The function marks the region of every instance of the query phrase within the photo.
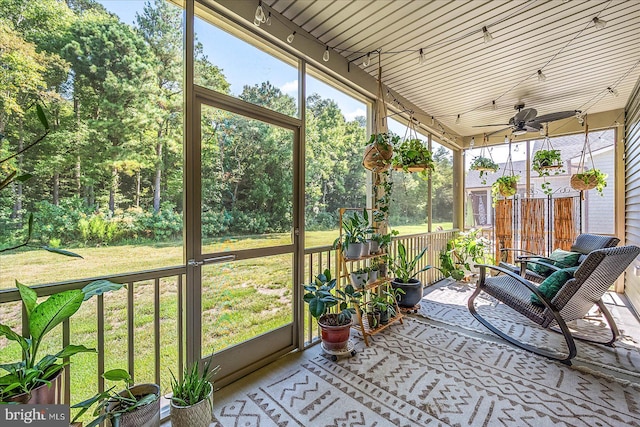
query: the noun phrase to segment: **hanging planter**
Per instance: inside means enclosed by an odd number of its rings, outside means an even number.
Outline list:
[[[535,154],[532,163],[532,169],[538,173],[540,177],[547,177],[552,174],[557,175],[565,172],[563,165],[563,160],[560,150],[553,149],[550,138],[548,136],[548,126],[545,130],[545,137],[541,147]],[[542,190],[545,195],[549,196],[554,192],[549,182],[545,179],[541,186]]]
[[[431,152],[418,137],[413,118],[410,118],[404,140],[394,146],[394,154],[392,160],[392,165],[393,169],[408,172],[418,172],[423,179],[428,179],[428,172],[432,170],[434,164]]]
[[[374,172],[378,172],[386,170],[390,168],[393,155],[393,146],[399,141],[399,137],[390,135],[389,133],[379,133],[375,134],[372,134],[364,151],[363,161],[363,165],[365,168]]]
[[[580,191],[587,191],[595,188],[600,196],[604,196],[603,191],[607,184],[606,180],[609,176],[595,167],[589,143],[588,126],[586,123],[586,115],[585,117],[585,141],[576,173],[571,176],[570,184],[573,189]],[[585,167],[585,161],[587,152],[588,152],[592,168],[587,170]]]
[[[493,203],[494,207],[500,195],[505,198],[511,197],[517,194],[517,187],[520,177],[514,173],[511,155],[511,140],[509,140],[509,152],[503,173],[504,174],[494,182],[491,187]]]
[[[470,166],[470,170],[474,170],[479,172],[479,176],[483,185],[486,184],[486,178],[489,173],[495,173],[499,169],[499,165],[492,160],[491,151],[487,147],[486,140],[487,142],[487,137],[485,134],[484,138],[483,145],[481,149],[480,155],[474,158]],[[488,153],[488,158],[486,154],[486,153]]]

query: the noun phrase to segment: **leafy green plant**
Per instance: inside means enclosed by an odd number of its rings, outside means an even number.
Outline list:
[[[106,280],[100,280],[89,283],[83,289],[69,290],[52,295],[40,304],[37,303],[37,295],[34,290],[16,281],[16,285],[25,308],[26,316],[26,321],[29,327],[29,334],[25,336],[19,334],[6,325],[0,324],[0,335],[19,344],[22,351],[22,360],[17,362],[0,366],[8,374],[0,378],[0,401],[5,401],[23,393],[28,393],[39,385],[47,384],[62,370],[65,365],[64,359],[82,352],[95,352],[96,350],[80,345],[69,344],[56,354],[47,355],[39,359],[38,351],[46,335],[58,325],[75,314],[83,302],[95,295],[100,295],[106,292],[119,289],[125,285],[113,283]]]
[[[343,250],[346,250],[351,243],[365,242],[367,235],[371,234],[374,230],[369,224],[369,218],[367,210],[363,210],[362,215],[355,210],[352,215],[344,215],[342,221],[342,231],[343,229],[342,240],[339,236],[334,242],[332,247],[336,248],[341,245]]]
[[[486,184],[486,177],[489,172],[495,173],[499,169],[499,165],[490,158],[482,156],[476,156],[473,160],[470,166],[470,170],[475,170],[479,172],[479,176],[482,184]]]
[[[418,167],[423,169],[419,172],[419,176],[425,179],[428,179],[428,172],[433,169],[434,165],[431,151],[425,146],[421,140],[417,139],[408,139],[403,141],[394,147],[394,155],[392,159],[392,166],[397,169],[401,169],[405,172],[409,172],[411,167],[412,168]]]
[[[191,406],[207,398],[213,387],[213,380],[209,379],[217,374],[220,369],[219,365],[210,370],[210,359],[204,366],[201,372],[197,363],[195,363],[189,368],[185,368],[182,381],[178,381],[173,373],[170,370],[171,378],[171,383],[172,395],[171,400],[174,405],[185,406]]]
[[[399,142],[399,137],[389,133],[380,133],[376,134],[372,134],[366,144],[365,158],[363,160],[363,165],[368,169],[376,171],[387,169],[391,163],[391,159],[393,155],[393,147]]]
[[[130,412],[145,405],[152,403],[160,397],[152,393],[141,396],[136,396],[130,391],[133,384],[133,380],[127,371],[122,369],[114,369],[105,372],[102,376],[105,379],[111,381],[122,381],[125,385],[124,393],[117,393],[115,385],[105,391],[98,393],[92,397],[70,407],[75,409],[81,408],[72,421],[72,423],[77,421],[82,415],[94,405],[97,404],[93,414],[96,418],[89,423],[86,427],[94,427],[106,420],[111,421],[111,425],[118,425],[117,420],[125,413]]]
[[[502,195],[504,197],[511,197],[517,193],[517,184],[520,178],[520,175],[504,175],[498,178],[492,185],[491,191],[492,191],[493,204],[494,206],[498,199],[498,196]]]
[[[420,269],[416,270],[419,260],[425,255],[427,248],[423,248],[413,259],[410,259],[405,246],[400,242],[397,249],[397,256],[390,262],[389,269],[395,276],[397,280],[403,283],[409,283],[411,279],[421,272],[429,270],[431,266],[427,265]]]
[[[337,282],[335,278],[331,278],[330,269],[325,269],[323,273],[317,275],[311,284],[304,285],[305,293],[303,297],[305,303],[309,304],[309,313],[321,323],[333,326],[338,326],[350,324],[352,315],[356,313],[353,304],[357,304],[362,296],[360,292],[356,292],[352,285],[347,285],[344,290],[336,288]],[[331,313],[329,312],[332,307],[336,307],[339,312]]]
[[[538,150],[535,154],[532,163],[532,169],[538,173],[542,177],[546,177],[552,174],[557,175],[565,172],[562,166],[562,158],[560,150],[552,149],[547,150]],[[541,186],[543,193],[550,196],[553,192],[551,185],[545,180]]]
[[[481,235],[481,230],[477,229],[472,229],[466,232],[459,233],[459,235],[447,242],[446,247],[442,249],[439,255],[441,265],[439,269],[445,277],[451,277],[456,280],[461,280],[464,276],[466,271],[471,271],[471,263],[487,264],[491,261],[489,254],[491,242]]]
[[[582,173],[575,174],[575,176],[586,184],[588,184],[594,180],[595,180],[595,188],[600,196],[603,196],[603,191],[607,184],[606,179],[608,178],[608,174],[602,172],[598,169],[595,168],[586,170]]]

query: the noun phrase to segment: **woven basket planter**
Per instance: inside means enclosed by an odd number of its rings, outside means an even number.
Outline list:
[[[363,166],[367,169],[376,172],[389,169],[391,163],[391,159],[393,155],[393,150],[389,145],[387,149],[382,145],[376,142],[373,142],[365,147],[363,162]]]
[[[133,395],[139,398],[148,394],[155,394],[158,398],[153,402],[140,407],[130,412],[126,412],[121,415],[119,421],[119,427],[159,427],[160,423],[160,389],[158,385],[154,384],[141,384],[133,386],[129,389]],[[109,405],[108,410],[112,410],[117,406],[117,402]],[[122,397],[128,397],[126,390],[119,393]]]
[[[579,191],[583,191],[590,190],[596,187],[597,183],[596,177],[592,175],[588,177],[587,183],[583,178],[581,174],[575,174],[571,176],[570,184],[572,188]]]
[[[171,421],[171,425],[174,427],[207,427],[213,422],[213,387],[209,383],[210,391],[207,397],[194,405],[186,406],[180,406],[173,403],[173,400],[170,405]]]

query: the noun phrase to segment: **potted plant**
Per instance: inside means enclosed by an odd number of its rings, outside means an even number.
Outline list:
[[[397,256],[390,263],[389,268],[395,277],[391,283],[393,288],[398,288],[403,290],[404,294],[398,303],[402,307],[412,307],[416,305],[422,297],[423,285],[421,281],[415,278],[416,275],[431,268],[431,266],[427,265],[420,269],[417,269],[418,263],[426,252],[427,248],[424,248],[411,260],[404,245],[400,242],[397,249]]]
[[[546,150],[542,149],[535,152],[532,164],[532,169],[538,173],[542,177],[547,177],[552,174],[557,175],[564,172],[560,150],[552,149]],[[549,183],[545,180],[541,186],[542,190],[545,195],[550,195],[554,192]]]
[[[170,402],[171,425],[174,427],[208,427],[213,420],[213,382],[211,379],[220,369],[219,365],[210,371],[210,361],[208,361],[200,372],[197,362],[190,368],[185,368],[182,381],[178,381],[171,371],[171,384],[172,394]]]
[[[370,241],[370,254],[376,254],[380,251],[380,247],[381,243],[383,243],[385,239],[385,235],[377,233],[373,233],[371,236]]]
[[[394,155],[392,159],[392,165],[394,169],[406,172],[419,172],[419,176],[426,179],[428,178],[428,172],[432,169],[434,164],[431,151],[425,146],[421,140],[415,138],[413,139],[406,139],[394,147]]]
[[[379,272],[379,264],[375,263],[371,263],[373,264],[368,268],[368,284],[372,284],[378,280]]]
[[[158,427],[160,423],[160,387],[156,384],[143,384],[133,385],[133,380],[127,371],[122,369],[114,369],[103,373],[102,377],[110,381],[122,381],[125,385],[125,389],[118,393],[114,392],[115,386],[71,407],[72,408],[81,408],[72,421],[75,422],[88,410],[95,404],[97,404],[93,414],[96,418],[85,427],[94,427],[107,420],[112,427]]]
[[[481,230],[477,229],[472,229],[468,231],[460,233],[458,236],[448,241],[445,248],[440,252],[440,270],[445,277],[451,277],[455,280],[462,280],[466,273],[473,271],[472,263],[485,264],[491,262],[489,255],[490,245],[490,241],[481,235]]]
[[[504,175],[497,179],[492,186],[492,194],[494,206],[497,201],[499,195],[506,197],[511,197],[517,193],[517,186],[520,176],[518,175]]]
[[[368,141],[364,151],[363,164],[365,168],[374,172],[378,172],[388,169],[391,165],[391,159],[393,155],[393,148],[399,140],[399,137],[386,133],[380,133],[376,134],[372,134]]]
[[[486,184],[486,176],[489,172],[494,173],[499,169],[499,165],[490,158],[481,155],[474,158],[470,166],[470,170],[474,170],[479,172],[479,176],[482,184]]]
[[[40,358],[39,351],[47,334],[78,311],[82,303],[95,295],[100,295],[108,291],[120,289],[123,285],[110,282],[106,280],[99,280],[87,284],[83,289],[67,290],[50,296],[38,305],[36,291],[16,281],[16,285],[24,306],[29,333],[23,336],[6,325],[0,324],[0,335],[19,344],[22,352],[22,360],[0,366],[8,374],[0,377],[0,402],[40,404],[61,404],[61,396],[62,372],[65,365],[64,359],[83,352],[96,352],[96,350],[80,345],[69,344],[60,351]]]
[[[361,216],[356,210],[352,215],[344,215],[342,221],[342,236],[337,238],[332,246],[336,249],[339,245],[344,254],[345,258],[350,259],[356,259],[369,254],[369,246],[366,242],[366,236],[374,231],[369,224],[368,212],[364,209]]]
[[[312,283],[304,286],[305,292],[303,299],[309,306],[310,315],[316,319],[321,330],[321,336],[323,347],[330,351],[339,351],[346,348],[350,334],[350,328],[352,324],[352,316],[355,312],[354,304],[358,304],[361,294],[355,290],[351,284],[347,285],[344,290],[336,288],[336,279],[331,279],[330,270],[326,269],[323,273],[317,275]],[[329,312],[334,306],[336,310],[333,312]]]
[[[609,175],[604,173],[594,167],[593,169],[588,169],[583,172],[572,175],[570,183],[572,188],[580,191],[589,190],[595,188],[598,192],[600,196],[603,196],[603,191],[607,184],[606,181]]]
[[[351,272],[351,282],[354,287],[361,288],[365,286],[368,281],[369,277],[369,270],[366,268],[360,268]]]

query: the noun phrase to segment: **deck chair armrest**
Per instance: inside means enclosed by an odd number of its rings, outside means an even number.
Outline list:
[[[474,266],[480,270],[480,275],[477,286],[481,288],[483,287],[486,276],[486,272],[487,268],[500,272],[516,280],[517,283],[522,285],[535,294],[545,307],[551,310],[557,321],[560,318],[558,310],[552,302],[544,295],[539,291],[537,286],[519,275],[507,269],[487,264],[478,264]]]
[[[535,253],[527,250],[515,248],[502,248],[498,250],[501,252],[518,252],[528,254],[533,256],[537,254]]]

